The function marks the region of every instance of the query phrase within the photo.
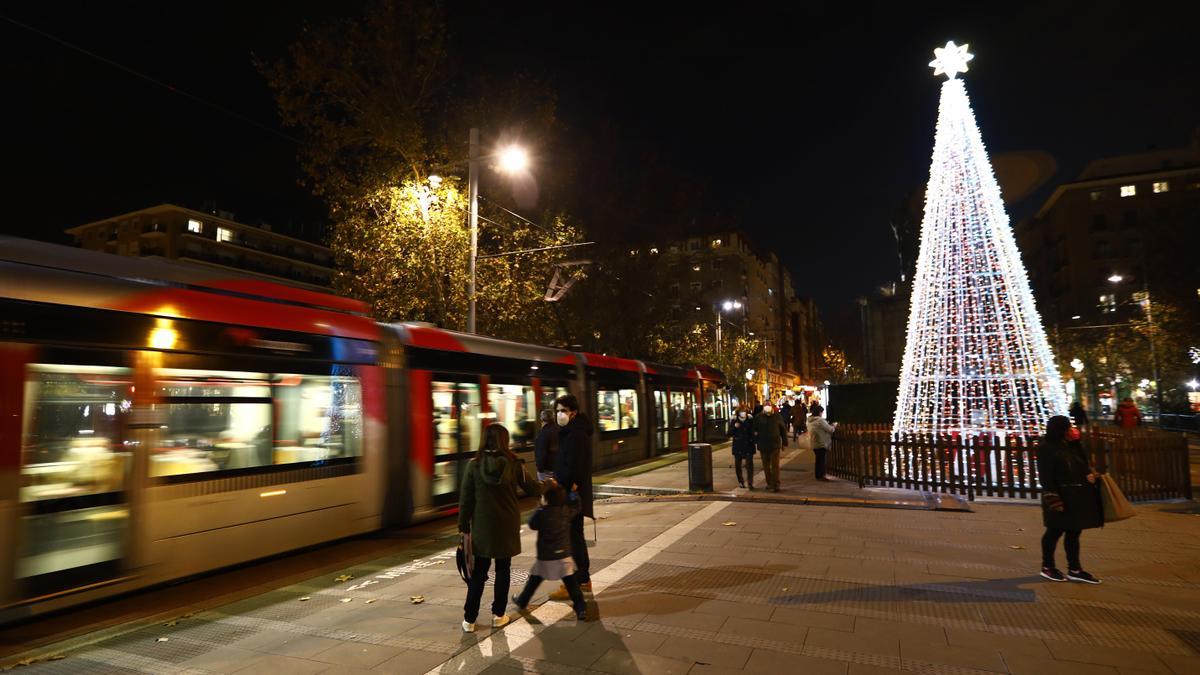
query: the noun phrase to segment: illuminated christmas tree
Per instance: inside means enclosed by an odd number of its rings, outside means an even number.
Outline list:
[[[1066,398],[1003,204],[963,82],[956,77],[974,56],[950,41],[945,48],[935,49],[934,74],[948,76],[942,88],[903,363],[893,431],[897,432],[960,433],[1041,434],[1050,415],[1066,415]]]

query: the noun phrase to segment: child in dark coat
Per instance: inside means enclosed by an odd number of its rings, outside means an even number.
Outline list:
[[[586,620],[586,603],[578,580],[575,576],[575,566],[571,554],[570,528],[572,519],[579,515],[581,507],[579,502],[551,478],[544,483],[543,505],[535,511],[529,522],[530,529],[537,531],[537,560],[531,569],[527,583],[521,593],[511,598],[520,611],[524,611],[543,580],[561,580],[567,590],[578,620]]]

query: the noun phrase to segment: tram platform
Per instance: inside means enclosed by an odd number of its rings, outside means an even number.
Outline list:
[[[955,675],[986,673],[1200,673],[1200,517],[1177,504],[1138,506],[1138,517],[1083,534],[1083,561],[1105,584],[1048,583],[1037,577],[1040,510],[1030,505],[976,504],[973,512],[841,506],[802,504],[798,498],[818,495],[804,471],[784,471],[784,493],[795,492],[797,502],[766,503],[737,495],[722,501],[630,501],[630,494],[597,503],[589,621],[578,623],[565,604],[544,602],[549,583],[535,599],[533,611],[502,629],[463,634],[458,626],[465,589],[454,568],[454,526],[450,521],[343,542],[0,631],[1,665],[32,673],[485,673],[500,675],[517,672],[721,675],[794,672],[866,675],[910,671]],[[671,488],[665,473],[681,471],[680,462],[603,482]],[[513,561],[514,585],[522,583],[534,550],[532,532],[522,532],[523,555]],[[787,466],[804,469],[805,448],[794,449]]]

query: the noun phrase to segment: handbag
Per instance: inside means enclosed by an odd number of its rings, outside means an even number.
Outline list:
[[[1107,474],[1099,475],[1100,483],[1100,492],[1104,522],[1114,522],[1134,517],[1136,513],[1130,503],[1121,491],[1112,477]]]
[[[460,576],[464,582],[469,584],[471,576],[473,564],[473,553],[470,533],[462,533],[460,541],[456,551],[456,563]]]

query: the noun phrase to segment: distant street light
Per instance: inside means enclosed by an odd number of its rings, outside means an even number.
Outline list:
[[[1194,378],[1185,384],[1194,391],[1200,387],[1200,381]]]
[[[499,166],[500,170],[507,174],[512,174],[527,170],[529,163],[529,158],[527,153],[522,147],[510,145],[504,149],[499,154]]]
[[[722,349],[722,338],[721,313],[722,309],[727,312],[736,309],[741,309],[743,304],[739,301],[733,300],[727,300],[719,304],[716,310],[716,351],[718,363],[721,361]]]
[[[1116,283],[1120,283],[1125,278],[1118,274],[1114,274],[1107,278],[1109,282]]]

